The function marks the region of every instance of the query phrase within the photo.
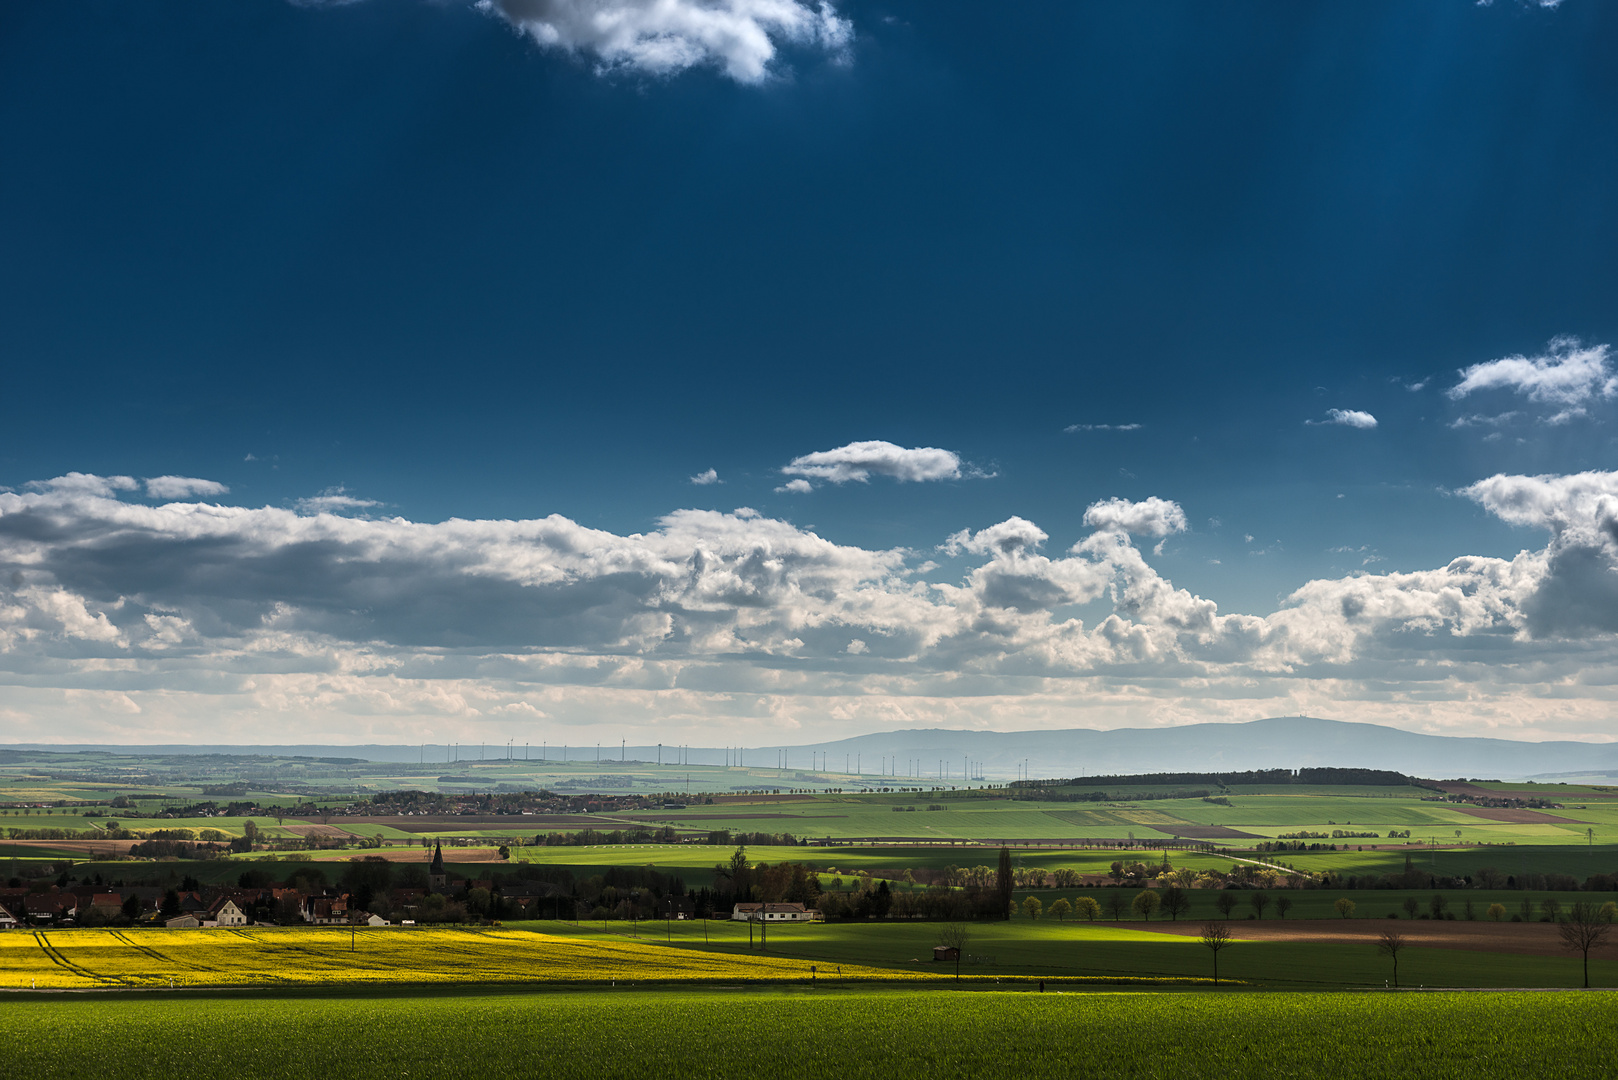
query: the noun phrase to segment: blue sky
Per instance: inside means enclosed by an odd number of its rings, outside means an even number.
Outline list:
[[[217,737],[405,741],[620,731],[632,742],[776,743],[907,725],[997,727],[1152,725],[1302,712],[1455,733],[1612,738],[1614,667],[1618,244],[1618,11],[1595,0],[1328,4],[846,4],[818,8],[791,0],[545,0],[57,4],[22,0],[0,16],[0,354],[8,405],[0,445],[0,718],[17,739],[169,740],[208,722]]]

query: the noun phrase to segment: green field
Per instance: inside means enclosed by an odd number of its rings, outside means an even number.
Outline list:
[[[1082,924],[1019,920],[967,924],[970,937],[961,969],[962,975],[1045,979],[1146,978],[1212,978],[1212,956],[1195,938],[1149,932],[1140,922]],[[1242,941],[1243,923],[1229,924],[1238,941],[1220,954],[1219,976],[1270,989],[1381,989],[1391,977],[1391,967],[1371,943]],[[827,965],[856,964],[935,974],[941,969],[930,957],[939,925],[888,923],[812,924],[769,928],[768,954]],[[1401,984],[1458,988],[1579,987],[1582,981],[1581,963],[1573,954],[1546,956],[1440,948],[1408,948],[1400,957]],[[738,922],[647,923],[637,929],[642,940],[704,951],[750,953],[748,925]],[[1591,955],[1591,986],[1618,988],[1618,953],[1603,949]],[[601,937],[603,924],[514,923],[553,934],[570,933],[590,938]],[[629,935],[627,924],[609,923],[613,936]]]
[[[275,996],[165,994],[45,1000],[25,995],[8,1002],[0,1054],[15,1075],[103,1080],[170,1080],[175,1076],[396,1078],[426,1076],[646,1077],[678,1070],[713,1078],[955,1076],[1021,1080],[1040,1075],[1093,1075],[1122,1078],[1267,1078],[1288,1076],[1463,1080],[1528,1077],[1605,1075],[1618,1048],[1618,1001],[1605,994],[1112,994],[790,991],[731,992],[593,992]]]

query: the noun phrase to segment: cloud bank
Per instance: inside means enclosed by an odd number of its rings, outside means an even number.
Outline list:
[[[595,725],[781,738],[803,725],[847,733],[874,725],[1043,726],[1230,718],[1351,706],[1358,717],[1568,734],[1606,733],[1618,678],[1618,472],[1488,477],[1458,493],[1506,522],[1544,530],[1544,546],[1504,559],[1464,555],[1437,569],[1309,581],[1267,614],[1226,613],[1159,574],[1134,542],[1185,531],[1185,512],[1168,498],[1095,500],[1084,513],[1087,532],[1053,553],[1048,532],[1020,516],[954,534],[939,546],[967,563],[942,581],[918,552],[851,547],[751,510],[672,512],[650,532],[620,535],[564,519],[421,522],[334,514],[322,506],[249,508],[206,501],[140,502],[129,478],[73,474],[0,494],[0,702],[39,727],[13,727],[14,738],[129,738],[129,717],[140,715],[138,738],[179,736],[205,722],[223,738],[262,739],[264,728],[404,741],[507,729],[513,724]]]

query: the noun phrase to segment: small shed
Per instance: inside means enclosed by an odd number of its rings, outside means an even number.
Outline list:
[[[933,958],[935,962],[940,961],[958,961],[960,958],[960,951],[957,947],[944,945],[939,945],[934,947],[933,952]]]

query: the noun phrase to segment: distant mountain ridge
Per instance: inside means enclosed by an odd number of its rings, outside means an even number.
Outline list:
[[[1320,767],[1383,769],[1435,779],[1459,778],[1518,779],[1536,776],[1618,774],[1618,743],[1542,742],[1419,734],[1380,725],[1303,717],[1279,717],[1240,723],[1207,723],[1161,728],[1027,730],[1006,732],[941,729],[899,730],[811,744],[748,746],[740,760],[754,770],[770,770],[784,759],[787,771],[859,771],[870,777],[886,770],[898,781],[916,778],[961,783],[968,761],[992,782],[1015,778],[1026,761],[1027,775],[1036,779],[1093,775]],[[443,743],[426,751],[416,745],[145,746],[108,744],[52,745],[34,743],[0,746],[0,750],[67,752],[84,751],[162,754],[277,755],[446,765]],[[675,762],[678,751],[671,744],[628,747],[601,746],[600,770],[608,773],[619,760]],[[504,744],[462,744],[458,763],[505,758]],[[689,747],[686,758],[691,764],[724,765],[728,752],[723,748]],[[573,763],[594,762],[594,741],[589,749],[574,743],[569,752]],[[537,743],[526,749],[536,763],[542,751]],[[555,761],[559,747],[553,742],[545,752]],[[525,748],[517,746],[512,754],[521,759]]]
[[[1279,717],[1239,723],[1207,723],[1168,728],[1077,729],[998,732],[932,729],[871,734],[829,743],[790,748],[788,754],[826,752],[833,768],[841,768],[836,755],[859,753],[868,772],[871,758],[897,757],[899,775],[907,774],[909,760],[920,760],[924,777],[935,780],[941,771],[959,780],[966,762],[981,762],[984,775],[997,778],[1013,775],[1025,759],[1030,778],[1185,771],[1203,772],[1315,767],[1384,769],[1429,778],[1518,779],[1541,774],[1618,774],[1618,743],[1540,742],[1420,734],[1380,725],[1303,717]]]

